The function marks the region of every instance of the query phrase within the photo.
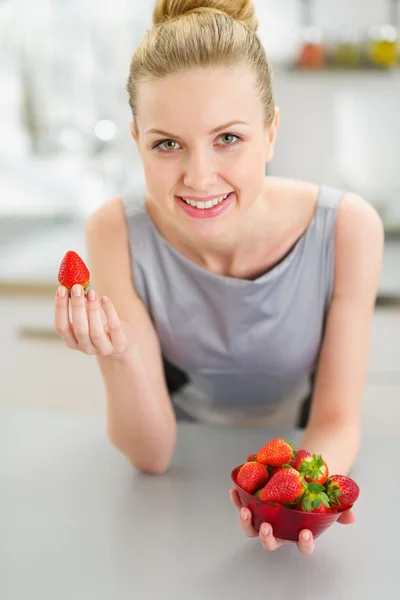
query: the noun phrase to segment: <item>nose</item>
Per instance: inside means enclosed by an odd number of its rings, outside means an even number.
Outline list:
[[[210,190],[215,183],[216,175],[216,166],[209,150],[203,149],[196,149],[188,155],[184,165],[184,185],[197,191],[202,192]]]

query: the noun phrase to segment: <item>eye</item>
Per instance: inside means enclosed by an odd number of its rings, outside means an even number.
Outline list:
[[[226,133],[222,135],[218,138],[222,140],[222,145],[228,146],[232,146],[241,141],[239,137],[233,134],[227,133]]]
[[[176,141],[172,140],[165,140],[157,143],[153,148],[157,149],[162,152],[170,152],[174,150],[176,150],[179,145]]]

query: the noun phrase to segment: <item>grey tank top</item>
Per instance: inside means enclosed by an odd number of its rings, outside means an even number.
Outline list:
[[[321,185],[314,215],[306,231],[283,260],[267,272],[252,281],[216,275],[185,257],[162,236],[148,214],[145,205],[145,189],[122,195],[129,236],[135,289],[147,308],[158,336],[164,357],[189,375],[190,383],[172,399],[188,414],[205,422],[237,423],[246,418],[261,420],[277,410],[280,404],[290,402],[299,403],[309,391],[310,374],[315,370],[323,336],[326,317],[333,291],[335,226],[339,204],[343,191]]]

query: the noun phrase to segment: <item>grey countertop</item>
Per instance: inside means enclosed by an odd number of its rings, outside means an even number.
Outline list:
[[[399,438],[365,438],[352,474],[362,492],[356,506],[357,523],[350,526],[334,525],[316,541],[316,552],[310,557],[303,557],[292,544],[271,553],[264,550],[258,540],[246,538],[239,527],[237,511],[229,504],[230,470],[274,435],[278,434],[298,441],[302,432],[215,428],[193,424],[180,424],[177,445],[170,469],[162,477],[138,473],[106,440],[104,419],[41,413],[3,413],[0,417],[0,598],[6,600],[92,600],[173,599],[210,600],[256,598],[315,600],[373,600],[378,594],[385,600],[398,599],[398,551],[400,486],[395,464],[400,448]]]

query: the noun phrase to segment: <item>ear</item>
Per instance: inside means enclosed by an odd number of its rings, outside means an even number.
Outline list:
[[[133,121],[129,123],[129,126],[131,135],[136,143],[137,145],[138,143],[138,138],[137,134],[135,130],[135,125]]]
[[[274,148],[278,130],[280,119],[280,115],[279,108],[276,106],[274,118],[272,124],[267,128],[265,133],[266,137],[266,162],[270,162],[274,155]]]

